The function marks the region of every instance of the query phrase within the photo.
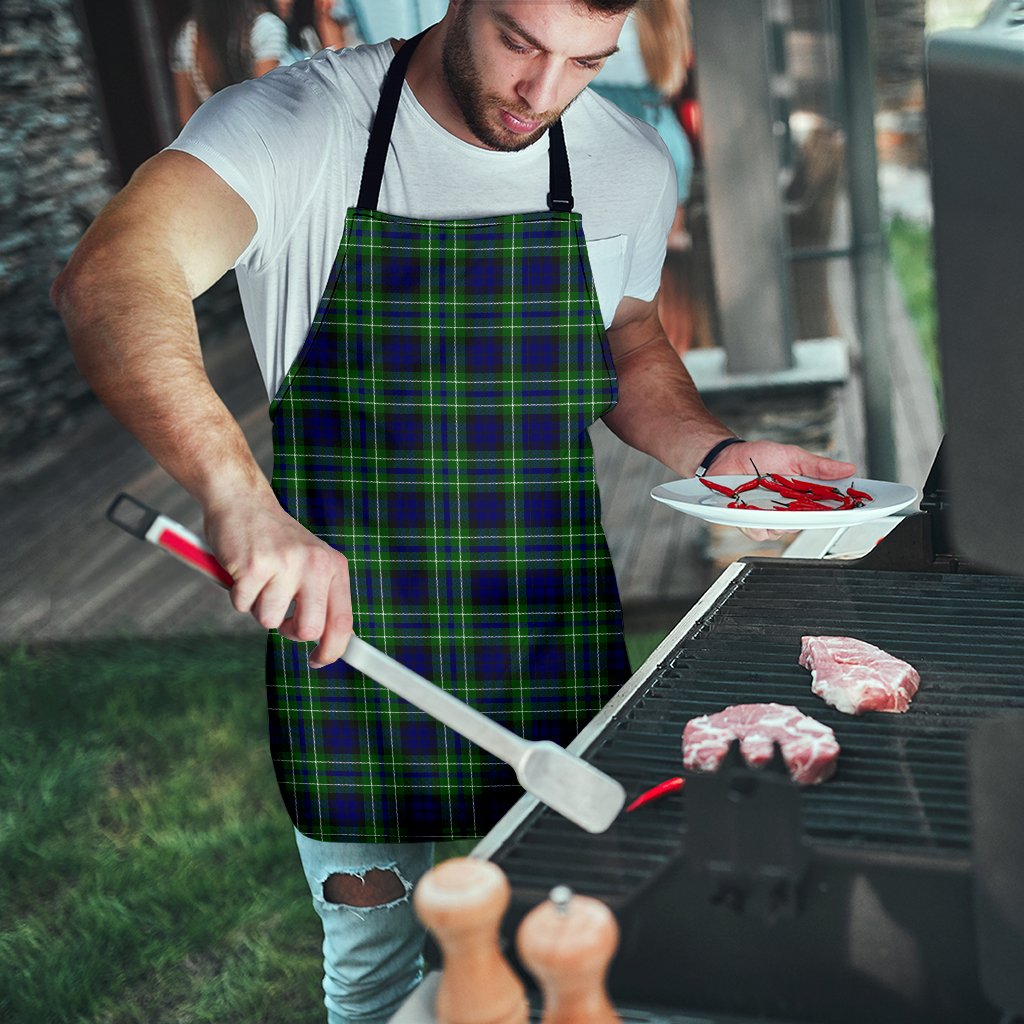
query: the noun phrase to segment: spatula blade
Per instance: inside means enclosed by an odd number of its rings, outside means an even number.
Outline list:
[[[520,758],[516,766],[518,779],[525,790],[562,815],[588,832],[595,834],[607,831],[625,805],[626,793],[621,784],[593,766],[569,753],[565,749],[550,741],[539,741],[531,744]]]

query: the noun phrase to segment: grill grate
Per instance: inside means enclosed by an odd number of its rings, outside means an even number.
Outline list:
[[[999,712],[1024,709],[1024,580],[995,576],[880,571],[773,561],[749,563],[706,615],[653,672],[590,747],[585,757],[623,783],[630,798],[681,769],[681,735],[686,720],[737,703],[774,701],[795,706],[833,728],[842,747],[837,775],[822,785],[802,790],[804,829],[813,846],[835,848],[860,856],[896,854],[966,862],[971,848],[965,746],[972,725]],[[552,812],[537,810],[493,855],[515,887],[542,892],[561,882],[615,904],[640,888],[678,851],[680,830],[685,830],[685,791],[621,817],[605,835],[587,836]],[[922,676],[921,688],[907,714],[842,715],[810,692],[810,674],[797,664],[802,634],[855,636],[913,664]]]

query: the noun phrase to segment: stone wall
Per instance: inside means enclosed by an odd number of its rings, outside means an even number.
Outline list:
[[[926,0],[874,0],[876,33],[875,74],[876,106],[879,110],[896,110],[920,106],[923,100],[924,49],[926,14]]]
[[[924,168],[927,164],[924,109],[924,75],[926,8],[926,0],[875,0],[875,81],[876,133],[880,161]]]
[[[0,12],[0,460],[8,460],[52,434],[71,428],[90,401],[89,390],[75,369],[60,321],[49,302],[48,289],[87,225],[113,192],[109,165],[103,154],[97,108],[85,62],[83,38],[72,15],[72,0],[4,0]]]
[[[48,288],[90,221],[113,192],[109,165],[103,154],[96,103],[85,62],[83,37],[73,18],[69,0],[4,0],[0,23],[0,459],[8,459],[53,433],[71,428],[90,401],[89,390],[74,368],[61,323],[49,303]]]

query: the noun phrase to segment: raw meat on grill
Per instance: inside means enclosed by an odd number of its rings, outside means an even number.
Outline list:
[[[867,711],[876,711],[898,713],[906,711],[919,686],[920,676],[911,665],[868,643],[849,637],[825,636],[803,636],[799,664],[812,672],[811,690],[842,713],[858,715]]]
[[[701,716],[686,723],[683,734],[683,763],[685,768],[698,771],[716,771],[734,738],[739,739],[741,752],[749,766],[758,767],[768,764],[773,754],[773,742],[778,741],[791,778],[799,784],[814,784],[822,782],[834,773],[840,749],[832,730],[791,706],[774,703],[734,705],[714,714]]]

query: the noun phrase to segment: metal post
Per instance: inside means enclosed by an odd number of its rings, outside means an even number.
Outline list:
[[[131,9],[140,50],[143,56],[143,67],[149,92],[155,132],[160,146],[168,145],[176,136],[179,130],[177,106],[172,92],[167,66],[167,59],[162,45],[158,21],[151,0],[132,0]]]
[[[892,375],[887,324],[886,282],[887,247],[882,227],[878,194],[878,176],[874,119],[874,68],[872,34],[873,0],[844,0],[837,5],[847,142],[853,259],[852,264],[857,320],[863,359],[864,395],[866,428],[867,472],[876,479],[897,480],[897,465],[892,410],[891,381]]]
[[[768,20],[772,0],[693,0],[693,16],[703,128],[702,139],[712,260],[723,344],[729,373],[768,372],[788,369],[792,365],[789,269],[781,198],[772,85],[773,68]]]

